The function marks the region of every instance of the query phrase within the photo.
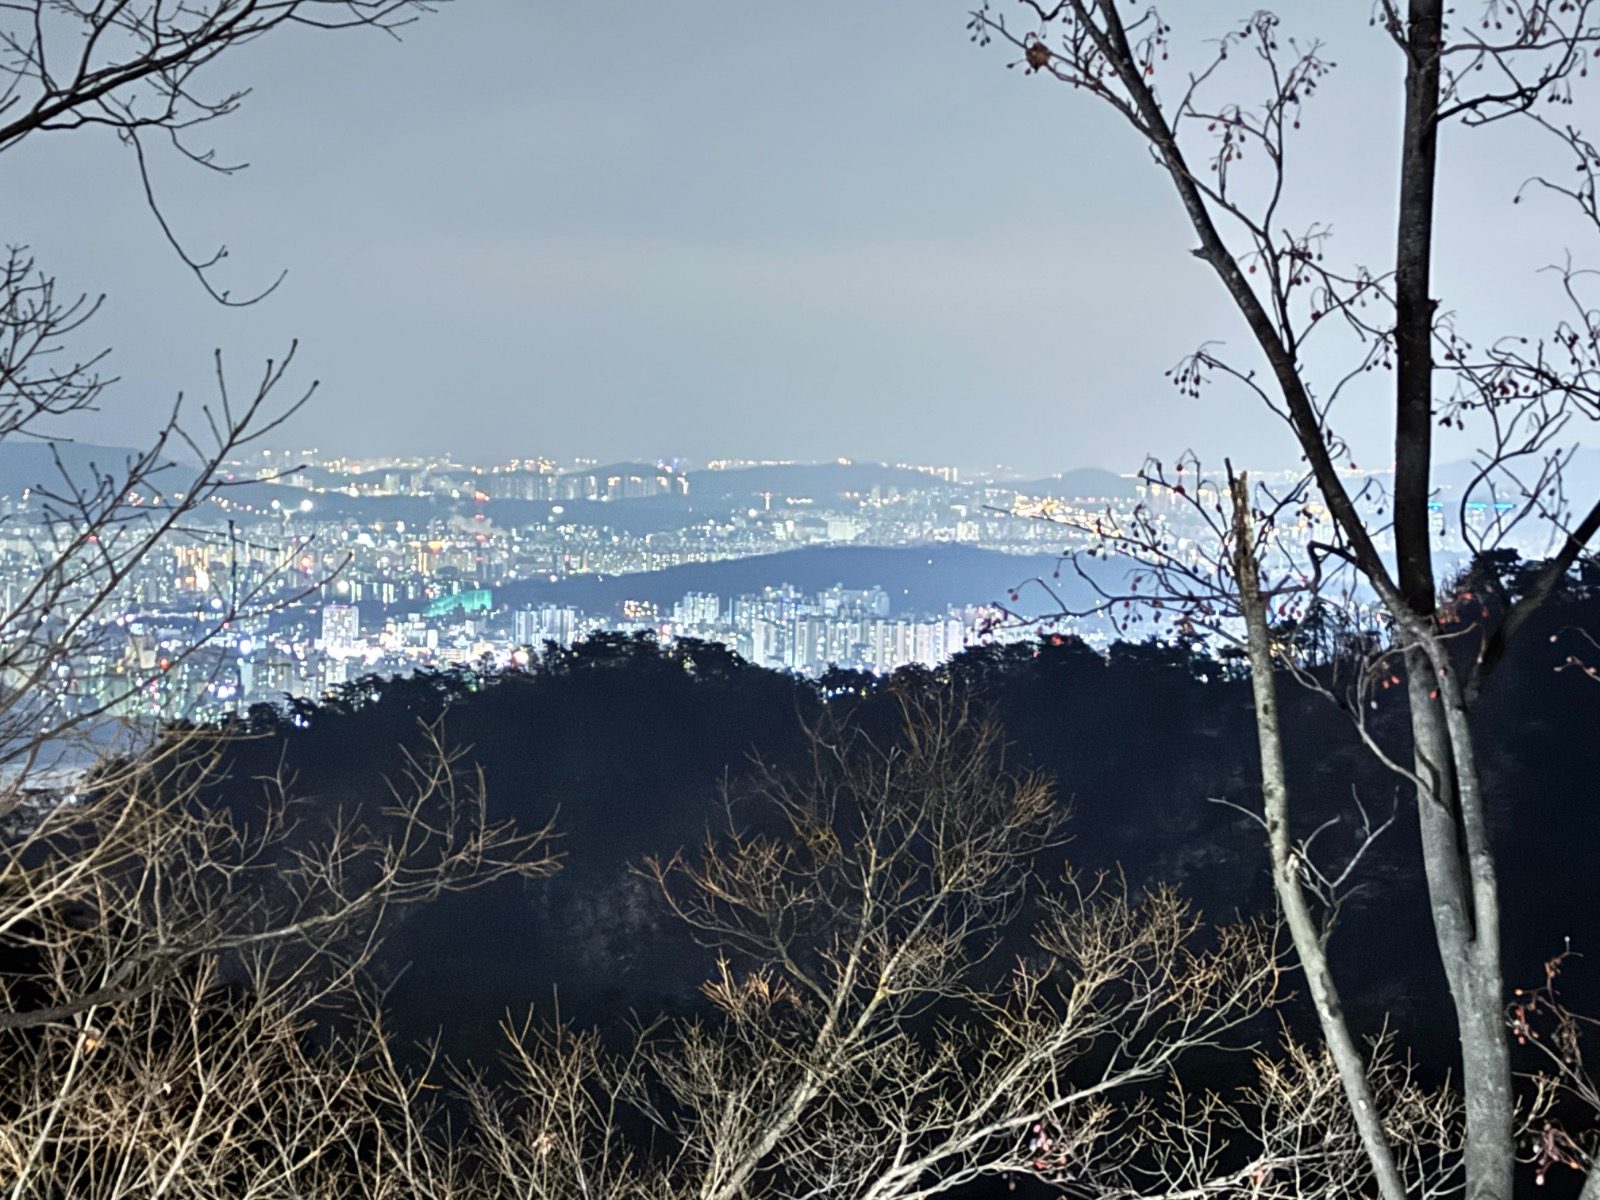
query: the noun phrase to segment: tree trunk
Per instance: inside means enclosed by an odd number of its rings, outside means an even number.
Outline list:
[[[1364,1059],[1348,1027],[1326,953],[1326,945],[1301,887],[1299,859],[1291,843],[1287,778],[1281,736],[1272,654],[1254,547],[1247,477],[1241,474],[1230,481],[1235,537],[1235,569],[1245,621],[1261,764],[1264,813],[1269,843],[1273,884],[1299,959],[1322,1032],[1339,1072],[1345,1095],[1384,1200],[1405,1200],[1406,1192],[1366,1072]]]
[[[1514,1100],[1505,1023],[1496,871],[1489,845],[1473,745],[1458,682],[1448,671],[1443,677],[1424,649],[1412,646],[1406,654],[1417,775],[1425,785],[1418,789],[1419,829],[1436,938],[1457,1017],[1462,1057],[1462,1090],[1467,1119],[1466,1182],[1468,1200],[1510,1200],[1514,1171]],[[1433,653],[1442,657],[1443,649],[1436,641]]]
[[[1405,107],[1396,250],[1396,400],[1394,526],[1399,598],[1414,620],[1401,621],[1413,738],[1422,849],[1436,937],[1457,1017],[1462,1056],[1462,1085],[1467,1118],[1466,1185],[1468,1200],[1511,1200],[1514,1170],[1513,1101],[1503,1013],[1497,885],[1462,687],[1434,630],[1436,596],[1428,507],[1431,465],[1434,301],[1430,294],[1444,0],[1410,0],[1406,33]]]

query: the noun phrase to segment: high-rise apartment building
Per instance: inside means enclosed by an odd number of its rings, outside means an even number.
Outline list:
[[[353,650],[360,636],[359,609],[353,605],[330,603],[323,605],[321,615],[321,645],[326,652],[333,655],[348,654]]]

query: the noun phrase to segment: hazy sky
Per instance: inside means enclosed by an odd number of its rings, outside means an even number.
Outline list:
[[[111,345],[122,384],[92,438],[136,440],[179,389],[206,396],[211,350],[220,346],[241,380],[298,336],[300,382],[320,378],[323,390],[283,440],[359,455],[448,450],[484,462],[525,455],[858,458],[1008,465],[1035,473],[1089,464],[1129,469],[1148,451],[1169,457],[1187,447],[1264,465],[1292,460],[1287,437],[1245,397],[1218,389],[1196,402],[1173,395],[1161,372],[1207,337],[1244,348],[1243,329],[1200,262],[1166,179],[1111,114],[1053,82],[1006,69],[1008,50],[970,45],[960,0],[820,0],[807,4],[457,0],[394,40],[371,34],[293,34],[261,42],[213,73],[216,86],[254,88],[242,112],[213,128],[221,155],[251,162],[250,171],[221,181],[169,160],[158,168],[176,225],[196,249],[231,246],[223,284],[244,293],[289,269],[284,287],[257,308],[219,311],[166,249],[140,199],[130,157],[107,136],[64,134],[5,156],[0,185],[7,241],[29,243],[66,286],[109,295],[85,345]],[[1368,22],[1367,0],[1295,0],[1280,7],[1287,30],[1322,39],[1339,68],[1308,108],[1291,197],[1292,224],[1331,221],[1334,252],[1382,268],[1390,253],[1400,60]],[[1539,328],[1540,267],[1571,250],[1600,264],[1600,248],[1552,204],[1509,204],[1537,149],[1513,129],[1445,136],[1438,292],[1477,329]],[[1251,7],[1200,0],[1168,6],[1178,45],[1192,51]],[[1353,396],[1341,424],[1371,463],[1386,460],[1383,395]]]

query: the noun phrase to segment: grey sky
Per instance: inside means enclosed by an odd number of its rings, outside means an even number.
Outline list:
[[[960,0],[878,0],[800,5],[459,0],[410,30],[402,44],[374,35],[293,35],[255,45],[217,82],[256,88],[242,112],[214,129],[223,156],[251,161],[248,173],[218,181],[171,161],[159,167],[176,224],[194,248],[232,247],[225,284],[245,293],[288,267],[288,282],[260,307],[221,312],[166,250],[139,199],[131,162],[110,139],[73,135],[7,155],[0,185],[8,241],[29,243],[66,285],[110,294],[92,340],[112,347],[123,384],[93,439],[135,440],[179,388],[204,396],[211,348],[220,345],[241,379],[298,335],[301,381],[320,378],[324,389],[285,440],[358,454],[449,450],[483,462],[523,455],[852,457],[1007,465],[1033,473],[1091,464],[1123,469],[1188,447],[1266,465],[1291,461],[1288,439],[1247,398],[1218,389],[1197,402],[1178,399],[1160,373],[1205,337],[1243,346],[1242,330],[1200,263],[1164,179],[1110,114],[1058,85],[1005,68],[1007,50],[969,45]],[[1381,268],[1389,252],[1399,60],[1367,22],[1367,0],[1298,0],[1281,6],[1287,29],[1322,38],[1340,67],[1308,109],[1293,221],[1331,220],[1335,251]],[[1510,194],[1536,158],[1513,130],[1446,137],[1439,292],[1482,333],[1497,316],[1537,333],[1541,266],[1570,248],[1600,264],[1600,248],[1549,202],[1512,208]],[[1203,0],[1169,6],[1179,45],[1191,49],[1250,7]],[[1354,396],[1340,424],[1373,464],[1385,460],[1382,395]]]

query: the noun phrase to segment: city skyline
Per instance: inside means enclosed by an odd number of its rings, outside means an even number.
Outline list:
[[[518,459],[483,465],[437,456],[345,458],[303,447],[293,452],[263,451],[222,465],[227,482],[122,580],[104,617],[86,626],[51,702],[69,720],[82,713],[220,720],[256,705],[321,698],[354,681],[461,667],[522,668],[550,644],[558,654],[590,637],[643,634],[667,645],[720,644],[751,664],[820,679],[834,668],[882,675],[916,663],[932,669],[973,646],[1073,635],[1104,651],[1117,639],[1209,637],[1222,631],[1148,623],[1107,600],[1132,584],[1133,561],[1108,552],[1126,532],[1154,531],[1200,574],[1210,573],[1204,513],[1160,481],[1092,469],[1026,481],[971,477],[942,464],[712,462],[665,465]],[[17,444],[0,448],[0,597],[26,596],[59,526],[37,472],[57,460]],[[1433,549],[1448,563],[1515,532],[1515,506],[1473,488],[1472,474],[1445,465],[1431,523]],[[1311,502],[1277,536],[1285,564],[1330,533],[1325,509]],[[159,516],[182,498],[164,493],[159,471],[123,498],[129,521]],[[1388,480],[1373,468],[1347,471],[1367,510],[1381,515]],[[91,448],[55,446],[61,465],[83,480]],[[1256,473],[1262,484],[1292,485],[1295,470]],[[1573,470],[1594,473],[1593,455]]]

